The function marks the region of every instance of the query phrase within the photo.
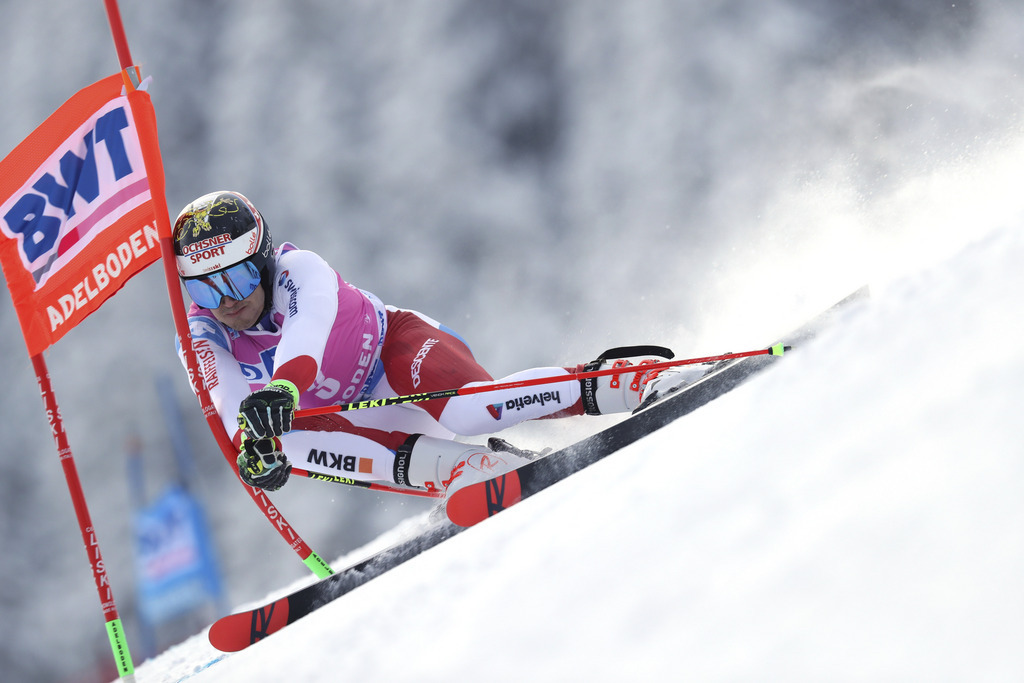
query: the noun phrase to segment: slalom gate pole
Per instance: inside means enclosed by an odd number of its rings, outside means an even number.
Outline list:
[[[769,348],[697,358],[671,360],[638,366],[621,367],[521,380],[488,384],[362,401],[346,404],[296,410],[295,417],[302,417],[361,409],[419,402],[443,398],[504,390],[604,376],[632,374],[640,371],[647,372],[686,365],[706,363],[764,355],[780,356],[791,347],[777,344]]]
[[[48,419],[86,550],[91,564],[93,575],[104,616],[108,636],[119,675],[123,679],[134,680],[134,667],[121,621],[116,606],[112,589],[105,568],[95,530],[92,523],[81,484],[44,359],[41,353],[31,357]]]
[[[43,354],[39,353],[31,356],[31,360],[74,510],[91,568],[106,626],[107,633],[119,679],[134,681],[134,665],[105,565],[72,452]],[[127,52],[127,45],[122,41],[116,45],[119,56],[124,52],[124,58],[130,66],[131,59]],[[116,13],[116,0],[105,0],[109,18],[112,4]],[[117,22],[121,21],[118,13]]]
[[[106,12],[111,29],[113,40],[121,68],[126,69],[133,65],[133,62],[125,34],[117,0],[104,0]]]
[[[142,154],[154,207],[162,261],[173,320],[194,389],[209,427],[223,454],[236,476],[241,481],[236,464],[237,454],[206,388],[191,341],[181,289],[174,263],[172,233],[166,201],[164,172],[159,146],[155,112],[147,92],[138,89],[139,70],[131,64],[131,59],[116,0],[104,0],[128,95],[129,105],[136,120]],[[267,497],[263,489],[242,485],[269,521],[310,570],[320,579],[334,573],[330,566],[304,541]]]
[[[157,207],[158,233],[166,284],[174,323],[193,388],[209,427],[221,451],[235,475],[241,481],[236,464],[237,453],[206,388],[193,346],[185,313],[185,306],[175,266],[170,224],[163,189],[163,173],[158,154],[146,152],[150,150],[158,151],[155,122],[148,94],[142,91],[135,91],[129,94],[129,101],[135,114],[154,203]],[[272,525],[314,574],[320,579],[333,574],[333,570],[299,535],[267,497],[263,489],[242,485]],[[159,177],[161,182],[159,188],[154,187],[154,177]]]
[[[154,203],[157,208],[158,233],[165,278],[173,320],[194,390],[210,430],[229,465],[241,483],[236,464],[237,454],[208,392],[192,344],[185,312],[185,307],[175,266],[170,226],[163,189],[163,172],[159,156],[147,153],[147,149],[158,150],[155,123],[151,126],[152,106],[147,93],[140,91],[129,93],[129,102],[136,117]],[[319,579],[333,574],[333,570],[299,535],[267,497],[264,490],[242,484],[244,488],[272,525]],[[158,190],[152,181],[158,175],[161,182]]]

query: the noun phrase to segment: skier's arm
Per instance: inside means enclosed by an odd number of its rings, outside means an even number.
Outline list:
[[[281,338],[275,357],[275,368],[272,380],[286,380],[293,384],[300,394],[312,386],[318,374],[339,309],[339,287],[337,274],[316,254],[306,251],[293,251],[283,255],[278,266],[278,274],[274,289],[275,308],[284,313]]]
[[[336,272],[321,258],[313,252],[297,250],[285,254],[280,261],[274,295],[276,308],[284,313],[282,336],[276,353],[273,380],[286,380],[295,386],[300,394],[310,389],[325,366],[329,365],[329,375],[342,384],[337,389],[337,396],[351,395],[361,389],[366,377],[367,354],[372,355],[379,335],[375,309],[362,292],[342,281]]]
[[[205,386],[229,436],[233,437],[234,445],[239,446],[237,417],[239,403],[251,390],[238,362],[231,353],[227,334],[222,326],[210,317],[198,315],[188,318],[193,348]],[[178,340],[177,347],[180,360],[187,367],[181,346]]]
[[[280,340],[275,351],[275,368],[268,384],[246,396],[239,406],[238,424],[250,438],[259,439],[281,436],[291,430],[293,417],[301,396],[316,380],[338,312],[338,277],[331,268],[315,253],[297,250],[287,252],[279,259],[273,288],[274,310],[284,313]]]

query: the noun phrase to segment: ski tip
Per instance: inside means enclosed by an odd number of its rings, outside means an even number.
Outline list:
[[[458,527],[470,527],[519,502],[522,497],[520,481],[517,471],[513,470],[496,478],[469,485],[457,491],[447,498],[445,505],[445,511],[450,521]]]
[[[267,605],[250,611],[229,615],[217,620],[210,628],[208,638],[211,645],[222,652],[238,652],[279,630],[288,624],[289,604],[288,598],[285,597]]]

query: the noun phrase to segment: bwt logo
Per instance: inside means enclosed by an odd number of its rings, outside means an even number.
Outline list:
[[[52,172],[46,172],[32,184],[31,189],[18,197],[3,215],[2,227],[9,237],[18,239],[24,260],[32,266],[34,279],[38,283],[49,269],[51,264],[67,247],[55,250],[63,225],[76,214],[75,199],[79,198],[87,204],[94,202],[101,194],[101,186],[111,181],[105,176],[112,173],[113,181],[119,181],[133,172],[122,131],[130,126],[123,106],[104,114],[96,120],[94,128],[85,133],[78,148],[84,150],[84,155],[80,157],[73,151],[67,151],[59,159],[59,180]],[[44,257],[46,262],[37,264]]]

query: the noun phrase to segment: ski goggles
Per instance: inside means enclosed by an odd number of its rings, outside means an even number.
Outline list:
[[[215,309],[219,307],[224,296],[240,301],[251,295],[261,283],[260,273],[250,261],[245,261],[212,274],[196,278],[184,280],[185,287],[190,296],[197,306],[207,309]]]

